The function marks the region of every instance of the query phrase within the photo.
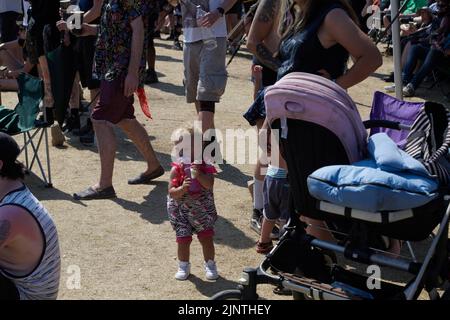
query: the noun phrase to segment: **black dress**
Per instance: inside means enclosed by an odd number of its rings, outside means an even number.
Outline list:
[[[345,48],[338,44],[326,49],[324,49],[318,37],[317,33],[328,13],[334,9],[343,7],[337,2],[332,3],[315,9],[316,13],[312,13],[316,18],[311,21],[303,30],[288,37],[281,44],[279,57],[282,63],[277,76],[278,80],[289,73],[296,72],[303,72],[321,75],[318,71],[325,70],[330,74],[333,80],[343,75],[346,70],[349,55]],[[262,89],[255,100],[243,117],[253,126],[256,124],[256,120],[265,118],[266,114],[266,110],[264,100],[265,89]]]
[[[348,51],[339,44],[337,44],[327,49],[322,46],[318,36],[318,32],[326,17],[330,11],[343,7],[337,2],[324,7],[315,9],[316,13],[312,15],[316,16],[303,30],[290,36],[283,41],[280,47],[280,53],[279,57],[282,62],[282,66],[278,69],[278,80],[286,75],[293,72],[302,72],[320,75],[319,71],[323,69],[329,73],[334,80],[344,74],[349,56]]]

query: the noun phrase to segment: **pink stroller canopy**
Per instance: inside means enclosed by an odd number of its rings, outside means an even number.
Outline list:
[[[367,137],[367,133],[355,104],[345,90],[333,82],[320,76],[304,73],[291,73],[266,90],[265,99],[267,118],[270,124],[275,120],[280,119],[282,124],[282,137],[287,138],[288,130],[286,123],[286,118],[301,120],[311,122],[326,128],[335,134],[339,139],[345,149],[351,163],[361,160],[364,156],[366,151]]]

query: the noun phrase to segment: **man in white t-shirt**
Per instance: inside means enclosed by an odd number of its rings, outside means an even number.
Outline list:
[[[227,40],[227,30],[225,17],[225,13],[233,7],[237,0],[180,0],[183,20],[185,82],[186,98],[188,103],[195,103],[199,119],[202,123],[203,132],[214,128],[214,122],[215,104],[219,102],[222,95],[224,94],[227,81],[226,62]],[[202,28],[210,28],[218,46],[212,50],[206,49],[203,42],[206,32],[202,32]],[[197,20],[196,14],[198,4],[207,13],[202,19]]]
[[[0,43],[4,43],[16,40],[18,36],[18,27],[16,22],[18,18],[22,12],[22,2],[18,0],[0,0]]]

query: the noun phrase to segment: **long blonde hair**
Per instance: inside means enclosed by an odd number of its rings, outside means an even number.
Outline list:
[[[285,33],[289,30],[294,21],[292,20],[293,14],[292,16],[292,12],[294,9],[294,4],[295,4],[294,0],[279,0],[280,4],[279,4],[277,20],[278,22],[278,33],[280,37],[283,37]]]
[[[337,2],[341,4],[343,8],[354,22],[358,25],[358,19],[353,9],[347,0],[303,0],[301,5],[291,0],[282,0],[283,2],[286,1],[291,2],[291,3],[288,9],[293,16],[294,20],[293,23],[280,35],[284,38],[301,31],[308,25],[317,13],[319,9],[323,8],[325,5]],[[286,6],[285,10],[288,8]]]

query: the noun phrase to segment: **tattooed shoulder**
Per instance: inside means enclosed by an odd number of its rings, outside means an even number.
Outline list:
[[[265,23],[266,23],[270,22],[274,20],[277,13],[278,5],[278,1],[276,0],[262,0],[260,4],[260,8],[258,9],[257,16],[258,21]]]
[[[10,233],[11,225],[10,221],[6,220],[0,220],[0,245],[2,245],[8,238]]]

